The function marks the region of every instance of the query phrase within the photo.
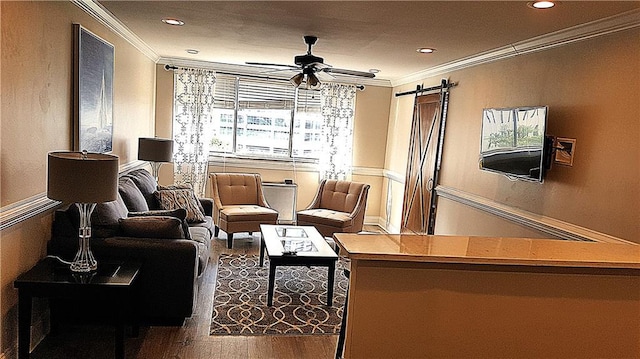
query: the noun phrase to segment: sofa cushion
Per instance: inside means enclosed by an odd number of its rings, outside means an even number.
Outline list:
[[[267,222],[273,220],[277,220],[278,212],[272,209],[255,205],[232,205],[230,206],[225,206],[221,209],[220,214],[221,219],[227,222],[234,222],[238,221],[242,222],[259,221],[263,221]]]
[[[199,202],[193,191],[189,189],[175,189],[173,190],[161,190],[154,193],[160,204],[160,207],[166,210],[170,210],[180,208],[186,209],[187,213],[186,221],[190,223],[205,222],[205,216],[201,209],[200,210]]]
[[[308,222],[321,224],[334,227],[344,228],[353,225],[353,218],[350,217],[348,213],[325,209],[310,209],[297,212],[297,220],[306,223]]]
[[[184,238],[191,239],[191,235],[189,229],[189,225],[186,220],[186,210],[183,208],[179,208],[174,210],[154,210],[139,212],[129,212],[128,215],[130,217],[158,216],[169,216],[177,218],[181,221],[182,225],[182,229],[184,233]]]
[[[139,169],[128,172],[125,176],[132,179],[141,192],[147,203],[149,209],[160,209],[159,204],[154,194],[157,186],[157,182],[151,173],[144,169]]]
[[[120,228],[119,219],[127,217],[128,211],[119,193],[115,201],[100,203],[97,204],[91,216],[92,232],[92,236],[99,238],[105,238],[117,235]]]
[[[131,212],[137,212],[148,211],[149,209],[147,202],[142,193],[133,180],[129,177],[121,177],[119,180],[118,190],[127,208]]]
[[[213,233],[214,226],[213,222],[213,218],[210,216],[206,215],[205,217],[205,221],[204,222],[194,223],[190,223],[188,224],[190,228],[197,227],[201,227],[207,229],[209,232],[210,237]]]
[[[144,217],[137,217],[121,218],[119,222],[122,235],[126,237],[151,238],[159,238],[178,239],[185,238],[182,226],[182,221],[177,218],[169,216],[148,216]]]
[[[201,275],[204,271],[208,262],[209,258],[210,244],[211,240],[210,234],[207,228],[201,227],[190,227],[191,236],[193,241],[197,242],[198,254],[198,259],[199,263],[198,268],[198,275]]]

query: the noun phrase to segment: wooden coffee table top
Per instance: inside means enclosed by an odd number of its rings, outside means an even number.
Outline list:
[[[327,258],[338,258],[338,256],[334,251],[327,243],[323,236],[312,226],[274,225],[261,225],[261,230],[269,258],[293,256],[302,257]]]

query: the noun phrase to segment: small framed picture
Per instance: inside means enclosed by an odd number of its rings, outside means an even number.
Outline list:
[[[558,137],[557,139],[556,137],[554,162],[561,165],[572,166],[573,164],[574,152],[575,154],[576,139],[564,138]]]

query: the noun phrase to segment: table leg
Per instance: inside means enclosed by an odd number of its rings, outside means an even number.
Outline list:
[[[328,277],[327,298],[327,304],[328,306],[332,306],[333,296],[334,285],[335,275],[335,262],[331,262],[328,267]]]
[[[270,264],[269,272],[268,293],[267,306],[272,306],[274,290],[275,279],[276,265],[272,264]]]
[[[260,247],[260,267],[263,267],[264,259],[264,254],[265,246],[264,237],[262,233],[261,232]]]
[[[32,298],[30,294],[24,293],[24,289],[19,291],[18,316],[18,357],[20,359],[28,359],[30,354],[30,328],[31,320],[32,302]]]
[[[115,332],[115,358],[118,359],[124,359],[124,339],[125,327],[124,323],[121,322],[116,325]]]

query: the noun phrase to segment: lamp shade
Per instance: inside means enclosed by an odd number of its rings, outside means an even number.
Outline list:
[[[48,175],[47,196],[52,199],[65,202],[86,203],[99,203],[117,200],[118,190],[118,157],[106,154],[74,152],[50,152],[48,156]]]
[[[156,162],[171,162],[173,154],[173,140],[157,138],[139,138],[138,155],[138,159],[140,160]]]

